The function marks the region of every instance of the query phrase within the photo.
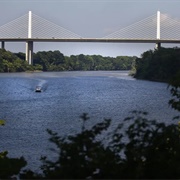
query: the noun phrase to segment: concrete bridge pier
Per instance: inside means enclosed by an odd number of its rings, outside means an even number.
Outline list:
[[[5,49],[5,41],[2,41],[1,44],[1,48],[4,49]]]
[[[157,44],[156,42],[156,47],[154,48],[159,49],[161,48],[161,43],[159,42]]]
[[[33,41],[27,41],[26,44],[26,61],[29,63],[27,64],[31,64],[29,65],[33,64]]]

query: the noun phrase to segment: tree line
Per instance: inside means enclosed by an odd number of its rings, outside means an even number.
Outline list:
[[[25,71],[29,69],[31,69],[31,68],[27,63],[27,62],[19,58],[14,54],[9,51],[3,50],[5,49],[0,49],[0,72],[21,72]]]
[[[33,65],[29,65],[25,60],[25,54],[21,52],[17,53],[12,53],[3,49],[0,49],[0,72],[16,72],[31,71],[35,70],[46,71],[75,71],[80,70],[84,71],[89,70],[131,70],[135,63],[136,56],[132,56],[134,57],[126,56],[117,56],[116,58],[112,57],[104,57],[100,55],[84,55],[82,54],[78,55],[64,56],[59,50],[51,51],[41,51],[33,54]]]
[[[176,74],[180,72],[180,48],[175,47],[173,48],[163,48],[163,47],[159,49],[151,50],[144,52],[141,56],[141,58],[137,58],[136,61],[135,66],[136,72],[134,77],[139,79],[143,79],[155,81],[162,81],[167,82],[172,79],[173,79]]]

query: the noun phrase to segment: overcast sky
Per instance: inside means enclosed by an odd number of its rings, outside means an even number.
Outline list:
[[[180,19],[180,0],[0,0],[0,26],[5,24],[31,11],[35,14],[67,29],[83,37],[100,38],[111,33],[148,17],[154,14],[159,10],[163,13],[169,14],[172,17]],[[105,56],[110,56],[114,57],[123,55],[132,56],[140,56],[145,50],[154,49],[155,45],[153,44],[141,44],[119,43],[34,43],[34,51],[60,50],[65,55],[91,54],[99,54]],[[16,52],[25,52],[25,43],[6,43],[6,49]],[[177,47],[177,44],[173,45]]]

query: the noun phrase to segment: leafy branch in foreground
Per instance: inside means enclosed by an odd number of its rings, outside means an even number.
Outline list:
[[[180,111],[180,71],[173,77],[175,78],[171,79],[169,87],[171,92],[172,98],[169,102],[169,103],[173,109],[174,108],[176,110]]]
[[[109,119],[104,119],[104,121],[95,125],[88,130],[83,123],[82,127],[82,131],[78,134],[62,137],[50,130],[47,130],[50,135],[50,141],[55,144],[57,148],[52,150],[59,155],[56,161],[49,160],[47,157],[43,157],[41,169],[43,173],[42,174],[38,174],[28,171],[21,172],[21,178],[31,178],[60,179],[118,179],[122,178],[126,179],[139,178],[137,179],[144,178],[148,179],[155,178],[180,178],[180,163],[179,165],[180,157],[180,128],[178,124],[167,125],[163,123],[157,122],[154,120],[148,120],[146,117],[146,113],[139,111],[133,111],[131,117],[126,118],[123,122],[119,124],[115,130],[108,134],[108,129],[112,121]],[[84,124],[88,118],[87,113],[81,116]],[[124,126],[125,123],[127,127]]]

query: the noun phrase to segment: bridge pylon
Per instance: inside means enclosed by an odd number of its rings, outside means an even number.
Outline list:
[[[27,41],[26,44],[26,60],[30,65],[33,64],[33,41]],[[29,11],[28,22],[28,38],[31,39],[32,37],[32,13],[33,12]]]
[[[156,35],[157,40],[160,40],[160,11],[157,11],[157,37]],[[159,49],[161,47],[161,43],[157,42],[159,43],[156,43],[156,47],[154,48]]]

